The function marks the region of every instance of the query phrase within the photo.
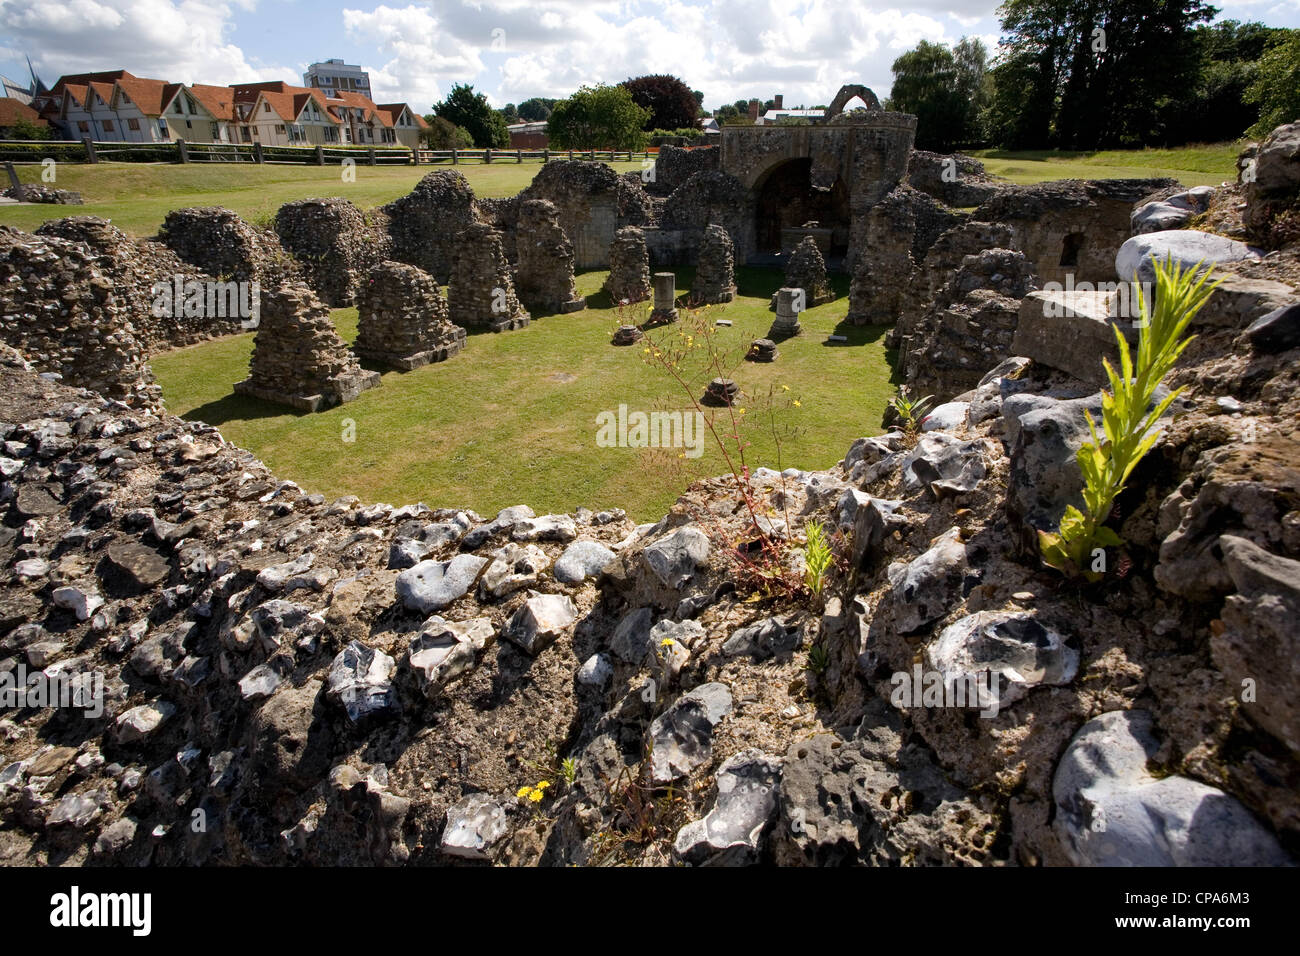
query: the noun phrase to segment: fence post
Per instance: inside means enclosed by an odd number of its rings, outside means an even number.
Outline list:
[[[517,148],[516,153],[516,159],[517,163],[522,163],[522,150]]]
[[[186,141],[182,139],[178,139],[177,142],[179,163],[185,164],[189,162],[188,147]]]
[[[484,164],[491,164],[492,160],[492,152],[491,148],[485,148],[484,153]]]
[[[543,160],[544,164],[550,162],[550,152],[549,148],[545,148],[543,152],[544,153]]]
[[[264,157],[262,145],[260,141],[253,143],[253,154],[255,163],[260,164],[264,164]]]
[[[568,160],[572,161],[573,159],[573,150],[569,148],[568,153]]]
[[[90,136],[85,136],[82,140],[86,153],[87,162],[93,164],[99,163],[94,143]]]
[[[375,148],[372,147],[368,149],[368,165],[372,166],[372,167],[377,165],[377,156]]]
[[[22,192],[21,182],[18,177],[15,166],[12,162],[6,162],[5,167],[10,183],[14,190],[18,198],[21,198]]]
[[[458,159],[459,150],[453,148],[451,152],[451,159],[453,165],[458,164],[459,158]]]
[[[324,149],[322,144],[316,144],[314,152],[314,160],[316,165],[321,166],[325,165]]]
[[[412,148],[412,159],[413,165],[420,166],[420,160],[419,149],[418,145]]]

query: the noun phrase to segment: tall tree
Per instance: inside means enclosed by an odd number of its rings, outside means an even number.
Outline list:
[[[556,103],[547,124],[547,133],[551,147],[562,149],[643,149],[646,141],[644,129],[650,113],[635,103],[627,87],[601,84],[595,87],[584,86],[567,99]]]
[[[455,84],[446,99],[434,107],[435,115],[467,130],[471,136],[476,147],[504,147],[509,145],[509,135],[504,121],[499,112],[491,108],[484,93],[474,93],[473,86],[466,84]]]
[[[645,122],[644,130],[663,129],[695,128],[698,124],[699,103],[689,86],[675,76],[659,74],[630,78],[620,85],[628,90],[637,105],[649,111],[649,117]]]
[[[1279,125],[1300,120],[1300,30],[1290,30],[1287,35],[1276,40],[1270,45],[1261,58],[1257,77],[1246,93],[1246,100],[1259,106],[1259,121],[1249,130],[1250,135],[1262,138]]]
[[[961,135],[971,106],[960,88],[957,64],[952,52],[945,45],[923,40],[916,48],[898,57],[891,67],[894,77],[890,98],[892,109],[917,115],[916,143],[919,148],[946,151],[953,147]]]
[[[1057,146],[1076,149],[1140,145],[1160,138],[1161,115],[1193,86],[1199,73],[1198,47],[1193,33],[1196,25],[1212,18],[1216,10],[1201,0],[1006,0],[1000,8],[1003,52],[993,73],[995,88],[989,119],[1005,146]]]
[[[518,114],[521,120],[532,122],[537,122],[547,120],[556,102],[555,99],[532,97],[519,104],[518,109]]]

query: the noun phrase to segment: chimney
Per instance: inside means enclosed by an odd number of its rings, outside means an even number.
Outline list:
[[[774,108],[778,110],[783,109],[783,94],[776,94],[774,98]]]
[[[761,105],[759,99],[751,99],[749,102],[749,118],[754,121],[757,121],[760,115]]]

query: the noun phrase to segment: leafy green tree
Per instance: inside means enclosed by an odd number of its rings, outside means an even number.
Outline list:
[[[644,125],[644,130],[687,128],[696,126],[698,121],[699,103],[691,89],[682,81],[675,76],[658,74],[626,79],[621,85],[630,92],[633,100],[637,105],[649,111],[649,116]]]
[[[468,131],[473,140],[474,146],[481,148],[501,148],[509,145],[509,136],[505,122],[498,111],[494,110],[487,101],[485,94],[474,92],[472,85],[455,84],[445,100],[434,107],[434,114]]]
[[[522,121],[533,122],[544,121],[548,119],[555,104],[556,99],[532,97],[519,104],[518,109],[518,115]]]
[[[518,123],[521,119],[514,103],[508,103],[503,109],[498,111],[507,125]]]
[[[923,40],[916,48],[898,57],[892,65],[894,80],[890,95],[893,110],[915,114],[917,118],[916,144],[919,148],[943,151],[950,151],[959,140],[972,106],[960,87],[957,63],[952,52],[945,45]]]
[[[431,114],[425,118],[429,125],[428,129],[421,131],[421,139],[429,148],[437,150],[469,149],[474,147],[474,141],[469,132],[462,127],[457,126],[445,119]]]
[[[1250,136],[1263,138],[1277,126],[1300,119],[1300,30],[1291,30],[1287,36],[1271,44],[1260,59],[1257,76],[1244,96],[1249,103],[1258,104],[1260,113],[1258,121],[1249,131]]]
[[[14,140],[46,140],[51,138],[52,131],[48,125],[36,123],[25,117],[18,117],[9,128],[8,138]]]
[[[1211,18],[1216,10],[1201,0],[1006,0],[1000,8],[1003,52],[993,72],[994,89],[987,120],[999,144],[1018,148],[1052,146],[1075,149],[1143,145],[1161,136],[1162,118],[1195,84],[1201,66],[1194,26]]]
[[[584,86],[565,100],[556,103],[547,124],[547,134],[552,147],[560,149],[643,149],[646,141],[644,129],[651,112],[637,105],[627,87],[600,84],[594,87]]]

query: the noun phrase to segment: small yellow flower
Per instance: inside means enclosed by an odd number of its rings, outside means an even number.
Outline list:
[[[529,796],[533,791],[532,787],[527,785],[522,787],[517,791],[516,796],[521,799]]]
[[[547,789],[552,785],[550,781],[544,780],[539,782],[536,789],[543,790]]]
[[[740,408],[736,411],[738,415],[742,416],[746,413],[746,409],[744,408]]]
[[[797,399],[793,401],[793,405],[796,407],[801,407],[801,403],[802,404],[800,400]]]
[[[660,645],[662,647],[669,647],[673,646],[675,642],[672,638],[665,638],[661,640]]]
[[[791,388],[787,385],[783,384],[781,387],[783,391],[784,391],[788,392]]]
[[[544,797],[544,792],[540,789],[534,789],[529,793],[528,798],[532,803],[539,803]]]

